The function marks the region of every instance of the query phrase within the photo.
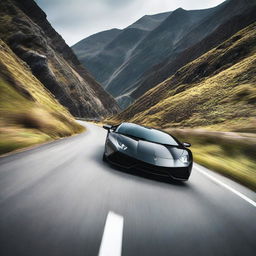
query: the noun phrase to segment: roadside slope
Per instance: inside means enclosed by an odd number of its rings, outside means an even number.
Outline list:
[[[0,155],[16,149],[71,135],[83,131],[83,127],[77,124],[67,109],[60,105],[50,92],[44,88],[43,84],[32,74],[28,66],[16,56],[4,42],[0,39]]]

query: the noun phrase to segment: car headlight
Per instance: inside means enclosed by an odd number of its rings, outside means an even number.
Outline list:
[[[120,149],[125,150],[127,150],[128,147],[124,144],[118,141],[118,145]]]
[[[181,156],[179,159],[182,163],[186,164],[189,163],[189,156],[187,155],[183,155],[185,156]]]

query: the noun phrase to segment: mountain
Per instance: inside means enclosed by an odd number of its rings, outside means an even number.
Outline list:
[[[208,51],[215,47],[219,44],[226,40],[234,34],[252,23],[256,20],[256,7],[250,8],[243,13],[235,16],[230,19],[226,22],[222,24],[215,30],[213,32],[198,43],[187,49],[178,54],[176,58],[168,58],[163,62],[155,66],[148,71],[142,75],[141,79],[134,86],[136,89],[132,91],[129,97],[132,99],[131,102],[141,96],[147,91],[152,88],[159,83],[163,81],[175,73],[178,69],[197,58]]]
[[[0,154],[6,153],[12,150],[36,144],[81,132],[84,129],[76,122],[67,109],[63,107],[35,76],[33,76],[28,65],[18,58],[4,42],[0,39],[0,128]]]
[[[162,13],[155,15],[147,15],[143,17],[125,29],[120,31],[115,30],[111,30],[99,33],[83,40],[74,45],[72,48],[81,62],[96,78],[104,87],[115,77],[118,72],[119,68],[128,60],[133,53],[134,50],[139,43],[147,34],[158,26],[170,13]],[[100,42],[100,49],[93,46],[89,50],[87,45],[94,45],[98,44],[98,39],[101,43],[102,39],[106,42],[103,46]]]
[[[120,58],[126,60],[119,63],[105,72],[102,81],[102,71],[101,62],[105,67],[106,59],[102,57],[105,53],[105,47],[96,58],[89,59],[86,65],[93,73],[97,80],[101,81],[105,87],[116,99],[121,107],[124,108],[131,103],[148,90],[174,73],[181,67],[186,64],[195,59],[228,38],[239,30],[253,22],[255,15],[250,12],[250,19],[246,16],[252,7],[256,5],[256,0],[228,0],[218,6],[210,9],[202,10],[187,11],[180,8],[172,12],[154,29],[147,34],[125,58],[122,52],[119,53]],[[123,43],[115,38],[116,43],[115,48],[122,47]],[[246,19],[246,21],[238,22],[239,16]],[[223,37],[221,34],[221,29],[223,29]],[[217,40],[214,39],[217,34]],[[100,67],[97,71],[97,66]],[[208,41],[213,40],[214,42]]]
[[[171,12],[164,12],[166,13],[162,13],[153,15],[146,15],[141,18],[132,24],[133,25],[128,26],[128,28],[135,28],[146,31],[151,31],[153,30],[170,15]]]
[[[112,121],[116,123],[123,121],[130,121],[147,125],[165,128],[176,127],[211,127],[215,129],[223,129],[227,130],[248,132],[255,131],[256,101],[256,79],[255,75],[256,69],[256,22],[237,33],[213,49],[181,68],[173,75],[146,93],[133,104],[124,111],[116,116]]]
[[[47,20],[46,15],[37,5],[33,0],[6,0],[0,2],[0,34],[1,38],[12,50],[17,56],[29,65],[33,74],[58,100],[63,105],[68,108],[73,115],[79,117],[104,117],[116,113],[119,109],[114,99],[108,94],[103,89],[85,69],[80,63],[69,46],[65,42],[59,34],[55,31]]]
[[[151,52],[150,47],[146,47],[152,39],[147,37],[143,40],[146,41],[141,43],[144,54],[144,56],[137,52],[136,56],[131,60],[119,75],[115,82],[113,80],[111,84],[112,88],[112,92],[108,87],[107,90],[116,97],[117,95],[112,93],[121,84],[125,90],[119,91],[118,100],[122,102],[122,95],[125,95],[126,98],[132,94],[133,96],[131,101],[134,101],[134,96],[137,96],[137,92],[133,93],[133,91],[140,87],[144,77],[142,73],[148,72],[154,66],[167,59],[170,61],[176,58],[186,50],[204,39],[212,33],[220,26],[235,16],[242,14],[250,10],[251,6],[255,6],[256,1],[252,0],[245,1],[243,0],[229,0],[214,8],[207,10],[200,10],[199,15],[202,11],[205,16],[200,19],[195,11],[187,11],[178,9],[176,15],[180,22],[174,22],[162,29],[164,34],[166,30],[171,31],[175,31],[175,29],[182,30],[185,26],[186,23],[188,27],[179,39],[173,42],[168,37],[165,44],[164,43],[162,37],[157,36],[156,31],[152,31],[151,36],[155,39],[155,43],[150,45],[158,45],[157,50]],[[138,68],[135,69],[141,71],[141,73],[137,73],[133,72],[133,68],[137,63],[141,63],[143,58],[143,64]],[[199,18],[193,23],[189,20],[189,14]],[[168,19],[172,19],[175,12],[173,12]],[[143,94],[148,88],[143,90],[139,89]],[[132,79],[126,79],[129,74]],[[142,69],[143,66],[148,68]],[[166,23],[167,19],[163,22]],[[174,23],[173,27],[170,26]],[[162,55],[159,54],[163,51]],[[209,11],[206,13],[203,11]],[[155,29],[159,31],[159,28]],[[148,60],[154,60],[151,62]],[[164,81],[162,80],[157,82]],[[151,86],[157,85],[155,84]]]
[[[198,22],[211,12],[213,10],[193,11],[186,11],[180,8],[170,14],[159,26],[148,34],[137,46],[129,60],[123,65],[119,71],[118,75],[109,81],[105,89],[115,97],[122,95],[127,89],[131,87],[134,82],[149,68],[158,63],[165,58],[172,50],[175,44],[190,30],[193,25]]]
[[[82,40],[75,44],[72,48],[76,55],[79,56],[79,60],[83,63],[83,62],[86,63],[87,58],[92,58],[94,57],[102,51],[104,47],[120,34],[122,30],[118,29],[113,29],[109,30],[97,33]]]

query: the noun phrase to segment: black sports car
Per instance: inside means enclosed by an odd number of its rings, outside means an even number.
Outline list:
[[[182,180],[184,181],[189,179],[191,172],[193,161],[192,152],[186,148],[192,146],[188,143],[181,143],[174,137],[169,134],[159,130],[131,123],[123,123],[117,126],[104,125],[103,128],[108,130],[103,158],[103,160],[122,167],[131,169],[131,168],[165,177],[169,179]]]

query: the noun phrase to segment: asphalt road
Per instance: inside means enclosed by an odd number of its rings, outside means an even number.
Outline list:
[[[110,166],[102,161],[102,156],[106,132],[101,128],[87,123],[87,133],[54,142],[26,151],[0,158],[0,256],[7,256],[52,256],[73,256],[98,255],[102,242],[103,233],[106,228],[105,223],[109,212],[113,212],[121,216],[117,229],[109,222],[105,248],[121,245],[123,256],[134,255],[158,256],[167,255],[173,256],[180,255],[215,256],[222,255],[243,256],[256,255],[256,207],[252,204],[230,190],[206,176],[200,170],[207,172],[221,182],[248,196],[251,200],[256,201],[255,194],[241,186],[201,168],[196,165],[188,182],[184,183],[167,183],[147,177],[125,172]],[[110,238],[113,244],[106,244]],[[100,255],[108,255],[102,251]]]

